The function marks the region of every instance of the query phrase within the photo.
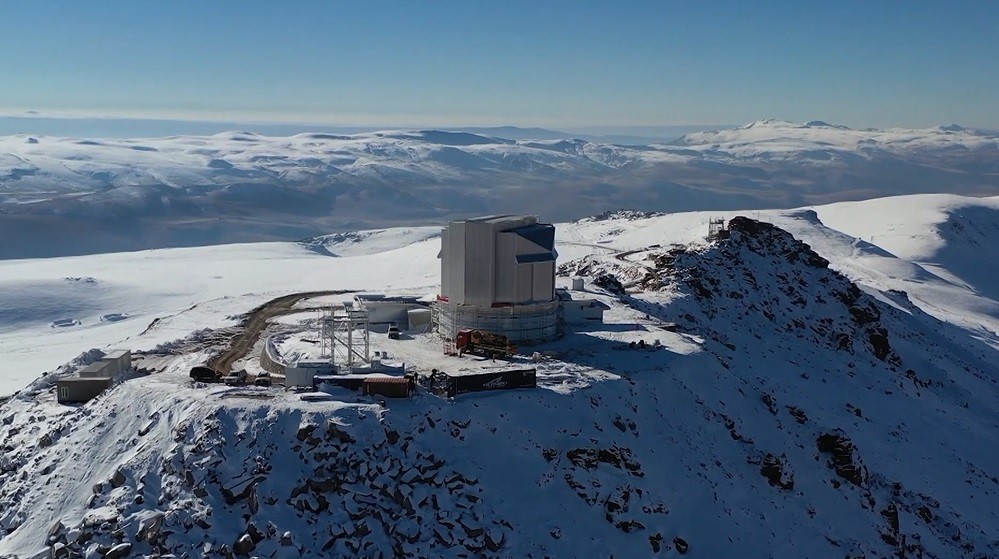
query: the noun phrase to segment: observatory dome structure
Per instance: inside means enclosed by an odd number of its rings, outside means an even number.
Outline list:
[[[435,325],[439,334],[446,340],[454,338],[459,330],[476,329],[503,335],[515,342],[533,343],[554,339],[560,334],[559,313],[560,306],[555,294],[555,273],[557,253],[554,247],[555,225],[540,222],[536,216],[512,215],[494,215],[450,222],[442,233],[441,250],[438,256],[441,261],[441,291],[433,308]]]

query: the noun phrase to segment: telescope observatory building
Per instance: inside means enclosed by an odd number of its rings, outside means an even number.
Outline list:
[[[495,215],[450,222],[442,233],[441,251],[438,256],[441,261],[441,291],[432,309],[437,332],[446,340],[453,340],[460,329],[475,329],[503,335],[515,342],[535,343],[557,338],[560,333],[560,306],[555,294],[555,270],[557,253],[554,247],[555,227],[551,224],[539,223],[536,216]]]

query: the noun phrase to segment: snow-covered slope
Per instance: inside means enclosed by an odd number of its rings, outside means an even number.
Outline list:
[[[436,291],[439,280],[438,243],[430,239],[385,251],[366,244],[369,253],[338,259],[296,243],[261,243],[45,259],[0,261],[0,354],[7,356],[0,368],[0,396],[18,390],[39,374],[79,354],[82,349],[118,343],[145,350],[205,327],[233,324],[236,316],[273,297],[290,292],[338,289],[375,290],[407,288],[420,296]],[[65,318],[81,323],[61,328],[54,323]],[[382,249],[389,245],[392,235],[378,235]],[[101,320],[107,315],[119,315],[120,320]],[[354,246],[355,253],[366,252]]]
[[[295,240],[331,231],[434,223],[449,215],[501,212],[546,214],[554,219],[572,219],[614,207],[640,207],[653,210],[740,209],[784,207],[887,195],[941,191],[978,195],[999,193],[999,139],[993,135],[952,127],[917,130],[855,130],[821,124],[764,121],[736,129],[687,135],[675,145],[624,146],[573,139],[517,141],[460,132],[428,131],[391,131],[353,135],[315,134],[275,137],[244,132],[142,139],[93,139],[19,135],[0,138],[0,236],[17,241],[0,245],[0,258],[46,256],[262,240]]]
[[[965,284],[972,289],[995,300],[999,300],[999,223],[999,197],[970,200],[964,197],[948,195],[923,195],[903,198],[887,198],[855,203],[843,203],[817,209],[819,217],[828,226],[853,236],[872,242],[903,259],[913,261],[950,280]]]
[[[13,393],[44,371],[53,369],[87,348],[125,344],[146,350],[211,324],[218,326],[232,323],[218,318],[236,316],[272,297],[288,292],[329,289],[404,290],[421,295],[435,293],[439,279],[437,227],[368,230],[319,237],[303,243],[265,243],[0,262],[0,352],[9,358],[0,362],[0,395]],[[983,215],[966,230],[997,231],[999,218],[988,210],[995,207],[995,199],[942,196],[914,196],[815,207],[814,212],[829,219],[828,225],[807,210],[751,212],[751,216],[773,222],[814,246],[838,270],[860,284],[878,291],[905,291],[912,302],[930,315],[960,327],[999,348],[999,303],[988,291],[992,281],[973,286],[947,270],[989,270],[999,259],[992,248],[999,245],[977,238],[955,239],[948,250],[956,256],[941,267],[922,262],[942,246],[932,223],[954,221],[950,214]],[[738,212],[655,214],[620,212],[557,226],[558,248],[562,262],[593,254],[619,262],[613,255],[657,245],[701,243],[709,217],[734,217]],[[625,280],[638,280],[646,269],[636,265],[625,271]],[[886,224],[887,229],[906,233],[893,236],[869,228]],[[622,257],[624,261],[641,260],[642,253]],[[59,320],[67,320],[73,326],[53,327]],[[907,253],[893,243],[906,242]]]
[[[53,404],[52,378],[40,379],[0,408],[0,554],[66,553],[243,555],[294,556],[669,557],[682,550],[692,557],[993,557],[999,554],[998,480],[999,376],[995,348],[969,334],[970,325],[935,318],[920,308],[937,300],[916,301],[881,282],[947,281],[891,254],[828,228],[808,209],[732,219],[730,240],[704,244],[707,215],[614,214],[558,227],[562,271],[587,274],[589,294],[611,305],[605,325],[588,327],[541,348],[556,356],[538,363],[539,389],[464,396],[450,401],[426,395],[385,405],[344,392],[340,402],[305,403],[279,390],[192,387],[186,369],[205,358],[207,336],[170,346],[175,355],[166,371],[124,381],[102,397],[78,408]],[[395,287],[422,285],[401,272],[425,264],[435,267],[433,239],[402,249],[333,258],[305,250],[302,262],[326,264],[375,286],[395,262]],[[630,342],[659,340],[659,349],[629,349]],[[617,295],[608,272],[633,287]],[[248,299],[225,307],[227,312],[254,304]],[[418,336],[399,344],[433,343]],[[307,285],[300,277],[286,291]],[[330,275],[326,286],[344,285]]]

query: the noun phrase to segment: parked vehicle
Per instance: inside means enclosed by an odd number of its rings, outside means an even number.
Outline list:
[[[460,330],[457,334],[455,341],[455,348],[460,356],[466,353],[475,353],[489,357],[508,357],[517,353],[517,346],[504,335],[491,333],[479,330]]]
[[[240,370],[222,378],[222,380],[226,385],[233,386],[239,386],[245,384],[247,379],[247,372],[244,370]]]
[[[218,372],[206,365],[199,365],[191,368],[190,377],[194,380],[200,382],[210,382],[208,383],[218,382],[220,376]]]
[[[271,376],[269,372],[264,371],[258,374],[257,374],[254,380],[254,385],[257,386],[268,387],[272,385],[272,380]]]
[[[400,338],[400,329],[394,324],[389,326],[387,335],[389,339],[396,339],[396,340]]]

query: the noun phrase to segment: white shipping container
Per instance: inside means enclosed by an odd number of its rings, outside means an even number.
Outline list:
[[[313,386],[314,379],[317,375],[321,376],[335,374],[336,369],[335,366],[327,361],[317,360],[301,360],[285,368],[285,386],[299,388],[303,387],[310,388]]]

